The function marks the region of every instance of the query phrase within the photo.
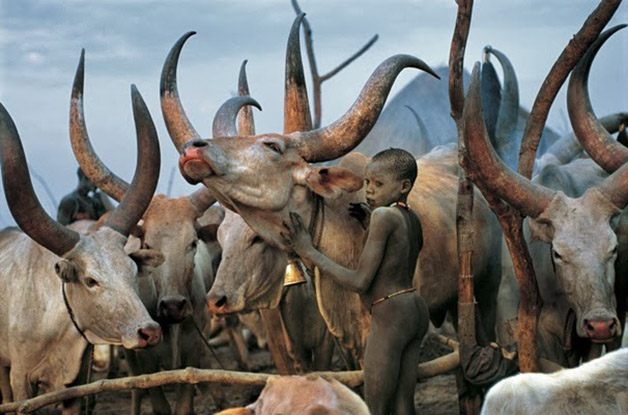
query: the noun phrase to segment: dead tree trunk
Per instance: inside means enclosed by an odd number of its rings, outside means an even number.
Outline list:
[[[458,171],[459,184],[456,211],[457,246],[459,267],[458,286],[458,334],[461,344],[471,347],[477,344],[475,332],[475,308],[472,261],[473,251],[473,204],[474,188],[464,169],[460,167]],[[459,148],[458,153],[459,163],[463,158],[465,153],[463,119],[464,88],[462,78],[464,62],[464,55],[472,16],[473,0],[459,0],[457,18],[451,45],[449,61],[449,91],[451,111],[451,115],[457,126]],[[459,397],[459,406],[460,414],[468,415],[479,414],[482,401],[481,390],[470,385],[465,379],[461,369],[457,374],[457,382]]]

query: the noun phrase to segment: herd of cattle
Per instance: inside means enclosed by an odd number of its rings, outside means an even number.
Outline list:
[[[0,390],[3,402],[17,401],[85,381],[85,351],[89,343],[119,344],[129,351],[125,356],[134,375],[170,368],[198,366],[202,340],[197,332],[211,316],[261,309],[274,360],[281,374],[330,369],[335,348],[349,366],[356,369],[362,363],[370,318],[357,295],[323,274],[306,272],[307,284],[284,287],[285,267],[296,260],[279,237],[283,221],[292,210],[302,215],[319,250],[342,266],[356,267],[367,231],[347,211],[349,203],[365,201],[361,186],[368,155],[352,152],[374,128],[396,76],[407,67],[437,75],[427,64],[409,55],[395,55],[378,66],[347,113],[328,126],[312,129],[299,44],[300,15],[290,30],[287,51],[283,134],[255,135],[251,108],[260,106],[249,94],[243,65],[237,95],[226,101],[214,118],[212,139],[202,140],[186,116],[177,89],[177,66],[184,44],[194,32],[183,35],[168,53],[161,76],[161,107],[169,135],[181,156],[179,166],[187,181],[203,185],[189,196],[174,198],[154,194],[160,165],[160,151],[153,120],[137,88],[131,87],[138,151],[137,167],[130,185],[110,171],[92,150],[83,112],[84,52],[81,57],[72,88],[70,139],[77,162],[93,183],[120,204],[98,222],[78,222],[64,228],[45,213],[34,193],[18,133],[7,110],[0,104],[0,150],[4,189],[13,217],[20,227],[0,230]],[[567,389],[593,409],[601,401],[611,411],[628,407],[628,355],[619,349],[628,305],[628,174],[626,136],[627,112],[597,119],[588,100],[588,75],[595,55],[605,41],[622,26],[603,32],[572,73],[568,93],[568,107],[574,134],[552,140],[541,149],[532,182],[514,173],[521,133],[518,87],[513,67],[503,53],[487,47],[503,67],[503,87],[489,59],[473,74],[465,114],[471,159],[487,159],[483,173],[499,197],[529,217],[525,228],[543,301],[538,332],[539,356],[568,369],[592,361],[554,375],[521,375],[500,383],[488,394],[485,413],[565,413],[553,408],[566,408],[558,389]],[[418,147],[417,160],[419,177],[408,199],[422,221],[425,240],[413,282],[428,305],[432,323],[439,328],[448,315],[457,316],[458,270],[456,235],[456,204],[458,188],[458,155],[455,134]],[[479,317],[478,338],[483,343],[515,344],[518,292],[512,264],[502,240],[501,228],[481,193],[475,192],[474,284]],[[404,113],[418,140],[429,141],[420,111],[400,105],[392,106],[373,131],[383,131]],[[176,414],[194,414],[194,385],[184,385],[177,390]],[[161,388],[148,391],[156,415],[172,412]],[[592,382],[606,390],[605,398],[580,395],[576,388],[583,382]],[[224,209],[211,224],[203,220],[209,210],[217,211],[216,202]],[[78,402],[65,403],[64,413],[77,413]],[[133,413],[140,413],[140,395],[134,391]],[[535,401],[537,408],[508,406]],[[439,82],[434,78],[420,76],[421,82]],[[442,123],[450,122],[448,111],[442,113]],[[388,136],[368,137],[386,143]]]

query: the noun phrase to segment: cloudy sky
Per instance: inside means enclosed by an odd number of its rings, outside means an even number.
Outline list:
[[[168,1],[128,0],[0,0],[0,100],[10,112],[19,130],[31,168],[48,182],[52,198],[36,183],[35,188],[45,208],[54,213],[53,198],[57,202],[75,186],[75,162],[69,142],[68,129],[70,90],[81,48],[86,48],[85,113],[93,145],[109,167],[125,179],[131,180],[136,154],[129,85],[135,83],[147,101],[160,135],[162,163],[158,192],[165,192],[178,157],[163,125],[158,96],[159,77],[163,61],[173,43],[184,33],[193,29],[199,33],[185,44],[179,67],[179,89],[187,112],[199,133],[209,135],[212,117],[219,105],[235,91],[238,70],[242,59],[248,59],[249,84],[254,97],[262,104],[263,112],[256,114],[257,132],[280,132],[282,125],[283,65],[286,38],[295,14],[288,0],[190,0]],[[300,0],[300,4],[313,27],[319,72],[326,73],[364,44],[374,34],[381,36],[375,45],[357,61],[323,86],[323,123],[331,122],[349,107],[375,66],[394,53],[408,53],[418,56],[434,67],[446,64],[456,12],[455,0]],[[522,106],[529,108],[550,66],[598,2],[591,0],[476,0],[466,58],[467,69],[481,57],[482,46],[489,44],[508,54],[519,76]],[[628,109],[628,31],[617,33],[600,52],[592,71],[590,86],[595,111],[600,115]],[[566,128],[565,93],[560,94],[550,116],[549,125],[562,132]],[[171,195],[184,195],[192,190],[175,171]],[[12,223],[3,195],[0,199],[0,226]],[[621,5],[611,25],[628,22],[628,5]],[[393,93],[417,74],[409,69],[399,77]]]

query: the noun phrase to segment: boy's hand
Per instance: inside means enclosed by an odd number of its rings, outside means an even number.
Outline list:
[[[290,221],[283,221],[284,231],[279,233],[283,238],[286,245],[290,247],[300,256],[306,256],[306,253],[313,248],[311,237],[303,224],[301,216],[295,212],[290,212]]]
[[[370,220],[371,210],[368,204],[359,202],[353,202],[349,204],[348,212],[350,216],[358,220],[364,229],[368,229]]]

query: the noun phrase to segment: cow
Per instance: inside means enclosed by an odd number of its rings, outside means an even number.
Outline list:
[[[42,208],[34,193],[20,139],[14,123],[4,106],[0,105],[0,153],[5,194],[13,216],[20,228],[6,228],[0,232],[0,366],[10,367],[10,384],[14,400],[23,400],[33,396],[38,390],[47,392],[61,389],[74,381],[78,374],[82,355],[89,343],[121,344],[132,349],[156,345],[162,338],[161,328],[149,315],[137,294],[138,269],[158,267],[160,261],[154,250],[144,249],[129,255],[123,250],[129,233],[146,208],[156,187],[160,158],[157,134],[149,112],[134,84],[131,90],[138,145],[138,162],[133,180],[125,197],[99,230],[88,234],[81,234],[56,222]],[[76,402],[65,409],[66,413],[75,413],[78,409]],[[8,400],[9,396],[3,391],[3,399]]]
[[[274,376],[269,379],[257,401],[246,407],[228,409],[220,412],[215,415],[261,415],[284,414],[325,415],[367,415],[371,413],[362,399],[354,392],[336,380],[327,380],[313,376]]]
[[[198,220],[215,201],[204,188],[186,196],[173,199],[161,194],[153,196],[144,212],[141,223],[134,227],[135,248],[126,247],[132,251],[149,249],[160,254],[163,263],[157,268],[140,268],[139,273],[142,282],[141,299],[152,317],[162,325],[165,340],[157,347],[144,351],[128,351],[127,356],[131,370],[134,374],[151,373],[164,368],[178,368],[201,365],[199,349],[204,347],[197,329],[204,325],[208,317],[205,301],[205,296],[213,280],[214,262],[207,244],[215,241],[216,225],[199,226]],[[109,170],[100,160],[92,148],[86,127],[83,106],[83,98],[85,54],[82,50],[72,89],[70,135],[75,157],[88,178],[108,195],[119,202],[129,190],[128,184]],[[193,414],[194,385],[179,385],[175,413],[180,414]],[[171,414],[171,408],[161,388],[151,388],[149,393],[155,414]],[[133,413],[139,413],[141,401],[139,391],[133,391]]]
[[[292,345],[291,356],[274,357],[277,367],[281,366],[279,359],[292,358],[296,360],[296,366],[302,371],[329,369],[334,345],[333,340],[318,310],[312,281],[309,277],[307,283],[284,288],[284,274],[288,263],[287,256],[284,252],[268,244],[249,227],[238,214],[228,211],[218,230],[218,239],[223,249],[223,255],[217,273],[215,282],[207,296],[207,300],[212,313],[219,315],[258,309],[277,308],[285,327],[286,335]],[[269,339],[271,347],[274,339]]]
[[[571,342],[572,328],[575,333],[577,342],[584,341],[588,347],[619,340],[622,328],[616,310],[615,286],[616,282],[616,266],[620,266],[623,261],[617,261],[618,253],[625,248],[622,211],[628,202],[628,165],[609,176],[590,160],[578,160],[564,167],[546,166],[533,182],[512,172],[498,157],[490,144],[482,117],[479,66],[475,66],[465,108],[465,138],[469,163],[476,166],[478,174],[494,194],[528,217],[529,238],[536,241],[530,247],[544,305],[540,317],[538,336],[541,352],[546,358],[562,365],[576,365],[585,352],[569,357],[562,349]],[[575,68],[570,85],[570,112],[586,107],[584,94],[573,88],[583,78]],[[583,141],[581,127],[589,121],[572,117],[572,125],[579,140]],[[579,65],[586,65],[594,55],[588,52]],[[601,36],[596,46],[611,34],[610,30]],[[552,189],[542,183],[551,183]],[[595,125],[601,128],[596,118]]]
[[[513,415],[541,414],[550,415],[575,414],[593,414],[620,415],[628,413],[628,389],[625,384],[628,377],[628,349],[620,349],[575,368],[562,370],[551,374],[529,373],[521,374],[502,380],[490,389],[487,393],[481,414],[486,415],[508,414]]]
[[[506,55],[487,45],[485,52],[496,56],[503,67],[504,79],[504,87],[500,97],[501,88],[489,60],[482,63],[482,75],[481,98],[484,119],[487,126],[487,132],[498,155],[510,169],[516,167],[518,148],[522,138],[516,134],[517,119],[516,114],[519,107],[518,88],[515,71]],[[581,195],[587,187],[598,183],[606,176],[591,161],[577,160],[582,154],[582,147],[573,132],[556,140],[534,163],[534,181],[550,188],[562,190],[572,197]],[[510,255],[505,240],[502,245],[502,281],[500,287],[496,330],[501,344],[513,344],[516,340],[514,335],[519,299],[519,292]],[[546,286],[546,281],[554,281],[553,270],[548,256],[549,248],[543,243],[533,243],[531,247],[538,275],[542,274],[544,297],[559,299],[563,297],[562,293],[557,296],[548,294],[553,288]],[[627,116],[624,112],[603,117],[600,121],[609,132],[616,132]],[[566,316],[567,311],[560,308],[550,308],[548,303],[544,310],[543,324],[558,321]],[[558,347],[551,355],[556,356],[563,354]],[[573,357],[578,356],[569,351]]]
[[[339,167],[310,166],[309,162],[320,162],[335,159],[349,152],[363,139],[375,122],[397,73],[406,66],[415,67],[434,73],[421,60],[405,55],[398,55],[388,59],[376,69],[351,109],[335,123],[317,130],[280,135],[268,134],[235,138],[237,130],[232,128],[212,140],[202,140],[185,115],[176,88],[176,66],[183,43],[178,41],[167,57],[162,74],[162,111],[171,137],[177,148],[183,152],[180,162],[180,168],[185,178],[193,183],[203,182],[225,207],[239,213],[252,229],[271,245],[285,249],[279,234],[289,211],[297,211],[311,227],[319,248],[323,253],[344,266],[355,267],[363,245],[363,226],[348,215],[346,195],[362,187],[362,179]],[[431,316],[439,326],[444,319],[446,311],[456,307],[457,256],[455,244],[455,195],[457,191],[456,161],[451,148],[447,156],[442,151],[419,168],[419,180],[415,192],[428,192],[432,204],[420,203],[419,216],[432,217],[431,211],[440,211],[429,234],[425,233],[425,241],[416,275],[416,285],[420,286],[421,294],[429,303]],[[330,331],[357,356],[361,356],[368,325],[368,315],[356,295],[324,275],[315,280],[319,306]],[[481,218],[482,226],[493,228],[478,236],[477,249],[481,258],[476,281],[478,293],[495,296],[500,272],[499,244],[499,229],[480,194],[476,217]],[[493,337],[491,324],[494,308],[484,320],[487,336]],[[426,174],[426,166],[432,166],[431,173]],[[489,305],[493,300],[480,302]]]

